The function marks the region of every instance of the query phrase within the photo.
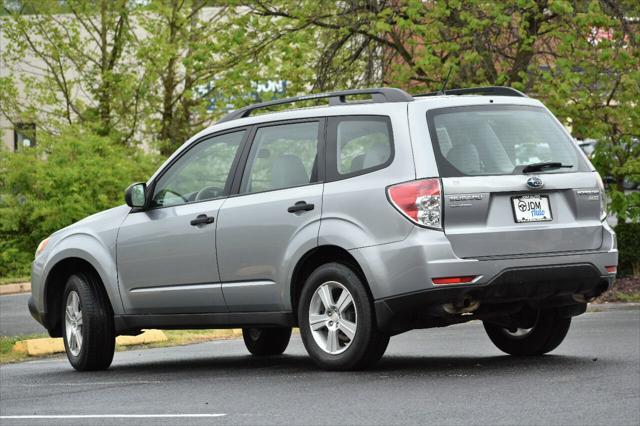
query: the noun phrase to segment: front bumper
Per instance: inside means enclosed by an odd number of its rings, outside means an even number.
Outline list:
[[[30,296],[27,303],[28,304],[28,308],[31,315],[36,321],[45,327],[48,328],[46,320],[46,315],[38,311],[33,296]]]

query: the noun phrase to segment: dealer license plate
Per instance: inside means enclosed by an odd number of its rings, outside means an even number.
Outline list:
[[[529,222],[552,221],[552,215],[548,196],[542,195],[524,195],[512,197],[512,202],[515,221],[519,223]]]

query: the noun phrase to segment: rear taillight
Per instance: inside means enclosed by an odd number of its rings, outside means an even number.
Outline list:
[[[440,180],[435,178],[431,178],[407,182],[389,186],[387,190],[389,200],[402,214],[418,225],[434,229],[442,230],[442,195]]]
[[[599,173],[596,172],[597,181],[600,193],[600,220],[602,221],[606,220],[608,215],[607,202],[607,197],[605,187],[602,179]]]

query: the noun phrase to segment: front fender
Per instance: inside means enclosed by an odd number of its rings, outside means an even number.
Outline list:
[[[57,242],[47,257],[42,270],[42,283],[34,297],[38,309],[47,312],[45,297],[46,292],[47,278],[55,266],[60,262],[66,259],[75,258],[86,261],[95,269],[103,283],[115,315],[124,313],[123,306],[119,291],[116,265],[115,260],[115,246],[111,249],[95,236],[89,233],[83,232],[66,236]]]

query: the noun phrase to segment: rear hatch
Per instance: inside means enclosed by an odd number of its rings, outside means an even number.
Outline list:
[[[456,254],[463,258],[473,258],[581,251],[598,249],[602,245],[601,198],[598,176],[584,158],[568,134],[545,108],[534,106],[498,105],[478,105],[435,109],[428,112],[427,118],[437,164],[443,186],[444,208],[444,230]]]

